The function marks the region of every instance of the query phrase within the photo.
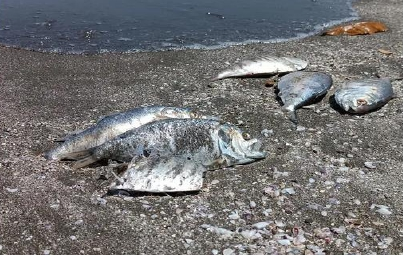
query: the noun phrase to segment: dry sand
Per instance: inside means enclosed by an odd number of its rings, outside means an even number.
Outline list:
[[[312,254],[403,254],[403,130],[403,97],[398,97],[379,110],[363,116],[344,115],[329,107],[328,99],[346,79],[380,76],[393,77],[403,76],[403,0],[367,0],[354,3],[363,20],[375,20],[385,22],[391,30],[369,36],[343,37],[313,37],[283,43],[240,46],[217,50],[194,50],[128,54],[107,54],[88,56],[47,54],[0,47],[0,254],[271,254],[275,253]],[[53,145],[52,140],[69,132],[89,126],[101,116],[146,104],[187,106],[208,114],[221,116],[225,120],[239,125],[254,136],[262,136],[269,155],[267,159],[254,164],[207,173],[205,187],[200,193],[175,196],[102,197],[113,178],[106,166],[74,170],[65,162],[48,162],[39,154]],[[311,109],[298,110],[301,126],[296,132],[280,110],[273,88],[265,87],[265,79],[231,79],[210,83],[207,79],[222,69],[242,59],[265,55],[298,56],[311,62],[308,70],[324,71],[333,75],[334,86],[325,98]],[[397,95],[403,95],[402,81],[395,81],[393,85]],[[394,54],[384,55],[379,49],[389,50]]]

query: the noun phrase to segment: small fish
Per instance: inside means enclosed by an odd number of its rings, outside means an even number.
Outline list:
[[[279,93],[278,95],[281,99],[284,104],[283,109],[290,113],[290,119],[293,123],[297,124],[297,120],[296,109],[312,101],[321,96],[325,95],[332,85],[332,79],[330,75],[324,73],[316,72],[307,72],[301,71],[299,72],[294,72],[286,75],[281,78],[278,84]]]
[[[336,91],[334,97],[335,100],[338,105],[347,112],[354,113],[366,113],[373,110],[385,105],[388,101],[394,97],[394,93],[390,79],[384,78],[379,79],[373,78],[368,79],[364,79],[355,81],[351,81],[347,83],[341,88]]]
[[[212,81],[228,78],[236,77],[240,78],[245,77],[261,77],[265,76],[278,74],[291,72],[301,70],[307,68],[308,62],[297,58],[287,57],[263,57],[256,60],[250,60],[241,62],[240,64],[230,69],[228,69],[218,74],[216,77],[212,78]]]
[[[329,30],[324,32],[323,35],[332,35],[330,36],[339,35],[362,35],[371,34],[379,32],[383,32],[388,30],[386,26],[382,23],[378,22],[358,22],[353,24],[347,25],[338,26]]]
[[[67,155],[85,150],[100,145],[109,140],[131,129],[136,128],[150,122],[170,118],[210,118],[201,116],[188,109],[184,108],[157,106],[148,106],[146,107],[140,107],[127,111],[107,116],[101,119],[93,126],[77,134],[67,136],[62,144],[46,153],[45,158],[53,160],[69,159],[64,155]]]
[[[203,175],[205,171],[241,164],[246,164],[265,157],[266,153],[260,150],[261,144],[257,139],[244,140],[245,133],[235,126],[212,120],[190,119],[181,120],[167,120],[151,123],[129,132],[122,137],[109,142],[92,151],[93,160],[106,157],[114,157],[124,161],[132,158],[127,170],[110,186],[111,190],[121,189],[131,191],[164,192],[192,191],[202,189]]]

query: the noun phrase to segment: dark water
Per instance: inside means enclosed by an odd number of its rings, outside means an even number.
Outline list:
[[[356,17],[348,0],[112,0],[0,0],[0,44],[43,51],[78,53],[115,51],[119,52],[187,48],[221,47],[226,45],[300,37],[318,31],[322,25],[335,23]]]

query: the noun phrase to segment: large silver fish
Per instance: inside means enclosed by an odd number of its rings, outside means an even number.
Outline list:
[[[385,78],[379,79],[373,78],[368,79],[364,79],[355,81],[351,81],[345,84],[339,89],[335,93],[335,100],[337,104],[347,112],[356,113],[366,113],[380,107],[384,105],[391,99],[394,97],[394,93],[390,79]]]
[[[128,169],[111,188],[116,189],[156,192],[165,192],[199,190],[202,184],[203,173],[208,170],[212,170],[217,168],[249,163],[265,157],[266,153],[260,150],[261,144],[257,139],[244,140],[245,134],[235,126],[228,124],[223,124],[215,120],[195,119],[170,119],[151,123],[129,131],[103,144],[88,151],[88,157],[80,160],[73,166],[76,168],[83,167],[102,159],[111,159],[123,162],[130,162]]]
[[[62,144],[46,153],[45,157],[50,160],[68,159],[70,154],[88,149],[100,145],[109,140],[131,129],[136,128],[150,122],[171,118],[205,118],[190,110],[185,108],[158,106],[149,106],[145,107],[140,107],[127,111],[107,116],[98,121],[95,125],[77,134],[70,136],[68,136]]]
[[[265,76],[291,72],[301,70],[307,68],[308,62],[297,58],[287,57],[281,57],[267,56],[269,57],[264,57],[254,60],[249,60],[241,62],[240,64],[232,68],[226,70],[218,74],[216,77],[212,78],[212,81],[228,78],[235,77],[261,77]]]
[[[281,78],[278,84],[279,96],[284,104],[283,109],[289,112],[291,121],[297,123],[296,109],[306,104],[327,93],[332,85],[332,79],[330,75],[324,73],[316,72],[308,72],[301,71],[297,72],[294,72],[286,75]]]

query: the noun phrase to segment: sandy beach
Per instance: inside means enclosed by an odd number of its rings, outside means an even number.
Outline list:
[[[329,97],[347,80],[374,77],[403,77],[403,0],[358,1],[353,4],[363,21],[375,20],[383,22],[390,28],[387,32],[364,36],[327,37],[318,35],[298,40],[271,44],[257,44],[214,50],[192,50],[126,54],[76,55],[60,55],[0,47],[0,254],[270,254],[403,254],[403,81],[394,81],[393,86],[397,97],[375,112],[359,116],[340,113],[329,106]],[[70,132],[90,126],[101,116],[151,104],[189,107],[205,114],[219,116],[224,120],[238,125],[253,136],[262,138],[268,157],[264,160],[248,165],[207,172],[203,190],[195,194],[135,196],[104,196],[114,178],[107,166],[72,170],[70,162],[48,162],[40,155],[55,145],[52,141]],[[332,75],[334,85],[325,98],[307,109],[298,110],[300,125],[297,131],[282,112],[273,87],[264,86],[267,79],[228,79],[211,83],[208,79],[218,72],[243,59],[252,59],[263,55],[290,56],[309,60],[309,71],[322,71]],[[379,49],[387,50],[393,54],[383,54]]]

